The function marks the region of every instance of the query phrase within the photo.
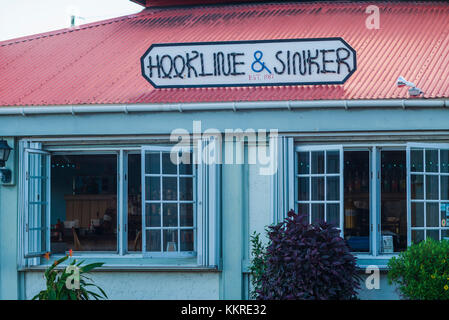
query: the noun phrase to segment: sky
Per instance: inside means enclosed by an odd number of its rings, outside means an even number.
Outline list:
[[[81,17],[76,19],[76,24],[80,25],[96,21],[132,14],[140,11],[144,8],[128,0],[0,0],[0,41],[66,28],[70,26],[70,15],[74,13],[76,16]]]

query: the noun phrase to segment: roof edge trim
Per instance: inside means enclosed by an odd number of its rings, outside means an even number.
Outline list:
[[[0,108],[0,116],[4,116],[19,115],[24,116],[33,115],[66,114],[74,115],[83,114],[106,113],[123,113],[125,114],[139,112],[159,112],[226,111],[253,110],[276,109],[292,110],[297,109],[330,108],[340,108],[344,109],[357,108],[399,108],[403,109],[410,108],[449,108],[449,99],[374,99],[372,100],[341,100],[287,101],[219,102],[163,104],[131,104],[77,105],[32,106],[4,106]]]

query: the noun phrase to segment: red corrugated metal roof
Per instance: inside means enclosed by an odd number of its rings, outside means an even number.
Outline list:
[[[380,9],[380,30],[365,28],[366,8],[369,3],[278,3],[211,6],[188,8],[149,8],[137,14],[86,25],[74,30],[66,29],[9,41],[0,42],[0,105],[116,104],[129,103],[163,103],[231,101],[361,99],[409,98],[406,88],[396,88],[395,81],[400,74],[414,83],[425,92],[427,98],[449,97],[449,5],[444,3],[377,3]],[[357,70],[344,85],[288,86],[223,88],[155,89],[141,76],[140,57],[152,43],[307,38],[342,37],[357,51]]]
[[[188,5],[209,4],[229,3],[250,2],[263,2],[260,0],[129,0],[139,4],[146,7],[165,6],[183,6]]]

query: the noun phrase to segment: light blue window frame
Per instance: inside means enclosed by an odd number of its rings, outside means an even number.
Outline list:
[[[295,181],[294,185],[295,195],[295,208],[297,213],[298,211],[299,204],[306,204],[309,208],[309,222],[312,222],[312,204],[324,204],[324,221],[327,221],[327,204],[339,204],[339,227],[341,236],[343,236],[344,211],[343,202],[344,204],[343,181],[344,174],[343,170],[344,166],[343,159],[343,145],[318,145],[316,146],[297,146],[295,149],[294,165],[295,175]],[[309,168],[309,172],[306,174],[300,174],[298,171],[298,153],[303,152],[307,152],[309,157],[309,166],[311,166],[312,160],[312,152],[324,152],[324,172],[315,174],[311,172],[311,167]],[[327,200],[327,177],[339,177],[339,200]],[[312,194],[312,183],[313,178],[324,178],[324,200],[314,200],[311,198]],[[339,154],[339,173],[327,173],[327,152],[336,150]],[[298,198],[298,186],[299,178],[309,178],[309,200],[300,201]]]
[[[106,263],[104,268],[146,268],[162,270],[167,269],[193,269],[197,268],[214,269],[219,268],[221,242],[220,237],[220,165],[207,165],[200,163],[195,171],[195,181],[193,182],[195,207],[194,212],[195,225],[194,246],[194,251],[178,255],[174,254],[164,255],[147,255],[142,251],[136,252],[128,251],[127,244],[127,163],[128,155],[134,153],[142,153],[142,149],[155,147],[167,150],[171,149],[172,145],[134,143],[130,142],[117,146],[106,144],[88,146],[72,145],[65,146],[64,140],[55,146],[47,145],[24,139],[19,142],[19,161],[20,165],[19,194],[20,199],[25,199],[26,186],[25,175],[26,171],[25,156],[25,149],[34,146],[40,152],[47,154],[49,158],[48,165],[51,163],[50,158],[52,154],[84,153],[91,154],[109,153],[114,152],[118,154],[117,205],[118,252],[74,252],[74,258],[83,258],[87,261],[100,259]],[[26,244],[25,219],[27,211],[22,203],[19,207],[20,218],[19,225],[19,232],[20,238],[18,262],[19,269],[49,264],[43,259],[38,257],[50,249],[50,236],[49,232],[45,244],[45,250],[40,250],[31,257],[25,256],[27,252]],[[194,141],[194,146],[205,149],[207,144],[206,140]],[[49,231],[50,227],[50,206],[48,206],[46,224]],[[54,254],[52,260],[63,256]],[[46,142],[44,138],[38,140]]]
[[[153,257],[187,257],[196,255],[197,237],[198,230],[197,225],[196,202],[197,187],[196,178],[196,166],[192,164],[192,175],[179,174],[179,165],[177,165],[177,174],[168,174],[164,173],[162,160],[163,154],[170,154],[174,147],[150,146],[143,146],[141,155],[142,199],[142,251],[144,256]],[[160,205],[161,227],[154,227],[146,226],[146,204],[156,203]],[[164,204],[173,204],[177,203],[177,227],[164,227],[163,220],[163,210]],[[163,199],[163,177],[168,177],[177,178],[177,200],[167,200]],[[180,204],[188,203],[193,205],[193,227],[180,227]],[[160,200],[154,200],[146,199],[146,191],[149,187],[146,183],[146,178],[155,177],[160,178]],[[163,246],[164,242],[163,239],[165,230],[177,230],[178,234],[177,245],[177,252],[165,252]],[[160,230],[161,244],[160,252],[151,251],[147,251],[147,231]],[[180,200],[180,178],[192,178],[193,195],[193,199],[188,201]],[[181,241],[181,230],[193,230],[194,244],[194,251],[180,251]],[[146,155],[150,153],[158,153],[160,157],[159,160],[159,174],[146,173]],[[182,150],[182,152],[191,152],[191,148]],[[178,153],[178,159],[180,158]]]

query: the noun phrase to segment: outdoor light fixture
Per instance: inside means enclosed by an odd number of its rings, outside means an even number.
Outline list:
[[[11,181],[11,170],[4,168],[7,160],[8,160],[10,153],[12,149],[5,140],[0,140],[0,172],[2,176],[1,178],[1,182],[4,183],[10,183]]]
[[[421,90],[415,86],[415,84],[406,80],[401,76],[399,76],[396,83],[398,87],[402,87],[406,86],[410,87],[409,90],[409,95],[412,96],[418,96],[424,93]]]

